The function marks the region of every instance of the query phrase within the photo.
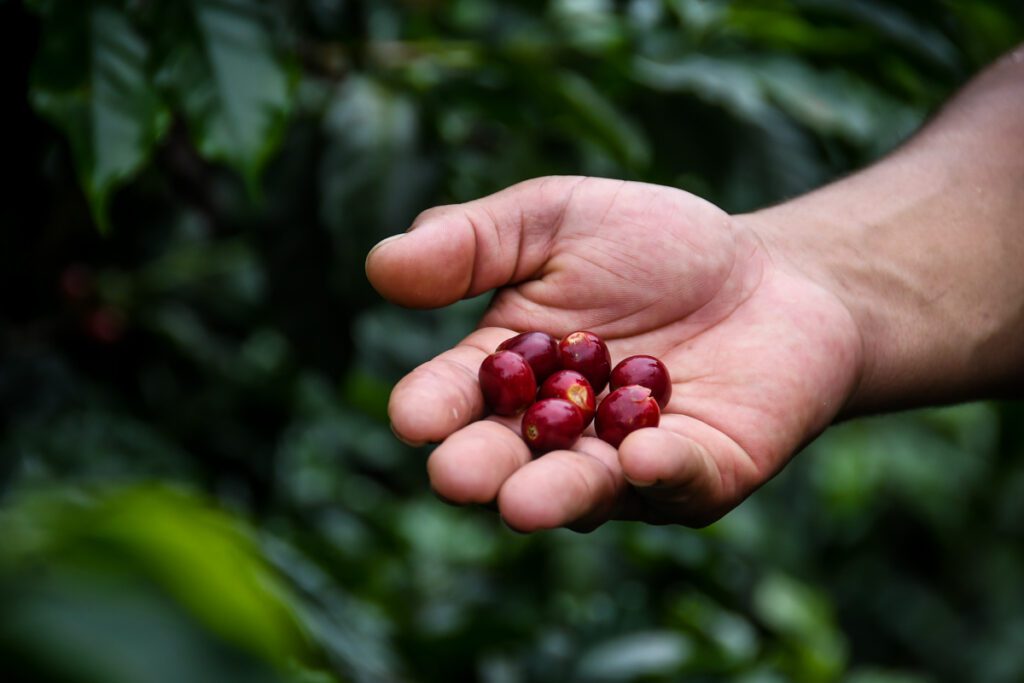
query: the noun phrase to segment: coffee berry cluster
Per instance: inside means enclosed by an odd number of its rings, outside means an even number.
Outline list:
[[[661,411],[667,404],[673,390],[667,369],[661,361],[649,355],[630,356],[612,368],[610,354],[604,341],[594,333],[585,331],[572,332],[559,341],[544,332],[533,331],[520,334],[505,341],[480,364],[479,380],[485,403],[493,413],[504,416],[522,415],[521,434],[526,443],[536,452],[570,448],[593,420],[598,437],[617,448],[631,431],[659,425]],[[611,392],[598,403],[597,399],[608,385]]]

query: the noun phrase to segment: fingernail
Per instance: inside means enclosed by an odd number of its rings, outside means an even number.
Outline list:
[[[368,253],[366,258],[367,262],[374,252],[375,252],[383,246],[387,244],[395,241],[405,236],[406,233],[402,233],[395,235],[393,235],[382,240],[372,247]]]

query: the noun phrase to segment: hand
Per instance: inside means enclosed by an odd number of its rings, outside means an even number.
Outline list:
[[[432,486],[441,497],[456,504],[495,503],[506,523],[521,532],[563,526],[587,531],[612,518],[700,526],[718,519],[776,473],[795,451],[826,427],[852,394],[862,367],[862,343],[850,312],[830,289],[791,265],[772,239],[693,195],[668,187],[590,178],[553,177],[528,181],[478,201],[426,210],[405,235],[381,243],[367,257],[367,273],[375,288],[389,300],[410,307],[437,307],[493,289],[499,289],[478,330],[455,347],[414,370],[395,386],[388,409],[395,433],[408,443],[441,442],[427,462]],[[616,449],[588,434],[570,451],[554,451],[534,460],[518,433],[518,419],[486,418],[476,375],[481,362],[501,341],[523,330],[543,330],[557,337],[584,328],[606,339],[614,363],[637,352],[654,355],[666,362],[673,380],[673,394],[657,428],[634,432]]]

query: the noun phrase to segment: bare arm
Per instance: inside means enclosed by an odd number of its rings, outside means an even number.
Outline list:
[[[737,218],[754,226],[782,257],[822,281],[844,301],[857,322],[863,340],[864,368],[849,407],[855,412],[994,396],[1021,390],[1024,379],[1024,50],[1023,46],[979,75],[906,145],[873,167],[785,204]]]

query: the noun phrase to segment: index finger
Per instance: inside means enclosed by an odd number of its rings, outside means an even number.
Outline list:
[[[517,333],[504,328],[490,327],[476,330],[453,348],[416,368],[396,384],[389,399],[388,412],[393,431],[402,440],[413,445],[441,441],[462,427],[484,415],[484,403],[478,379],[479,368],[484,359],[503,341]]]

